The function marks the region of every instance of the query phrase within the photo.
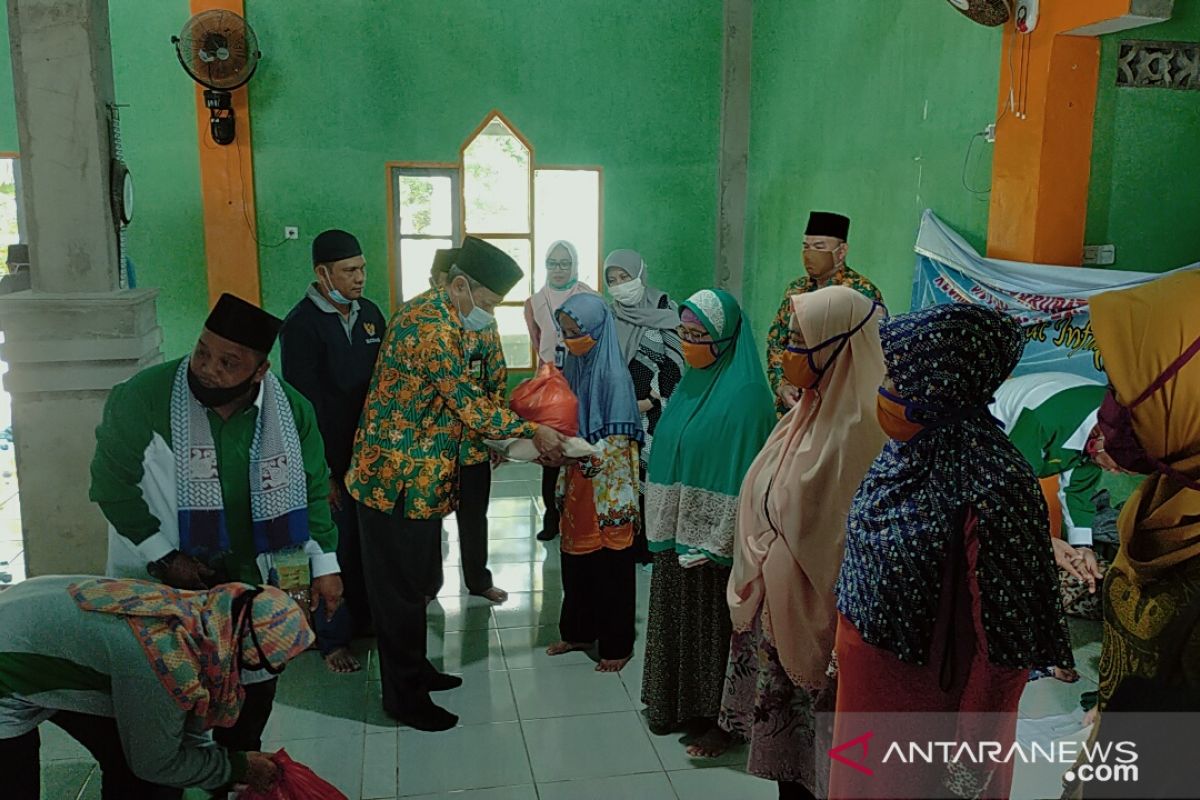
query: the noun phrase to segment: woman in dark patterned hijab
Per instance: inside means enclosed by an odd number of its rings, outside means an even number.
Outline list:
[[[994,392],[1016,366],[1024,348],[1024,334],[1015,322],[990,307],[948,304],[893,318],[880,329],[888,375],[879,397],[879,421],[890,439],[859,489],[850,512],[844,560],[837,587],[840,618],[836,651],[839,667],[838,716],[839,740],[853,738],[854,712],[939,712],[958,713],[957,728],[930,734],[957,736],[959,741],[1008,741],[1014,736],[1017,705],[1030,667],[1074,664],[1058,591],[1044,499],[1032,470],[986,410]],[[919,777],[975,796],[1008,797],[1012,766],[959,764]],[[830,796],[847,795],[855,774],[834,764]],[[907,784],[914,779],[910,772],[895,778]]]

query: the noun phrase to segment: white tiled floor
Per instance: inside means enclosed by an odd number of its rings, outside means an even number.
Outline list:
[[[452,519],[445,524],[446,584],[429,612],[429,648],[434,665],[465,676],[463,688],[437,695],[437,700],[462,717],[458,728],[432,735],[397,727],[379,708],[378,664],[369,640],[358,643],[368,669],[350,676],[329,675],[316,653],[307,653],[291,665],[281,680],[277,704],[266,734],[271,748],[284,747],[355,800],[410,798],[417,800],[766,800],[777,797],[776,785],[744,774],[744,748],[714,762],[689,759],[679,736],[651,737],[640,713],[641,653],[618,675],[596,674],[593,661],[582,652],[549,659],[543,648],[556,637],[561,594],[557,542],[547,547],[533,538],[538,529],[538,473],[531,468],[508,465],[499,470],[491,510],[491,562],[497,585],[513,593],[505,605],[496,607],[463,593],[458,565],[457,529]],[[43,726],[44,798],[55,800],[98,798],[98,780],[85,752],[52,726]],[[1083,690],[1094,688],[1099,626],[1074,626],[1081,646],[1083,682],[1070,687],[1050,679],[1029,684],[1021,708],[1030,716],[1041,716],[1071,710]],[[1050,777],[1017,774],[1015,797],[1057,797]],[[649,574],[638,571],[639,639],[644,631],[649,591]]]

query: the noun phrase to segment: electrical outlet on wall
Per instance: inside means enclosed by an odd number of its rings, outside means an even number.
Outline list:
[[[299,236],[299,230],[297,226],[285,226],[284,231],[284,237],[288,240],[298,240]]]
[[[1104,245],[1089,245],[1084,247],[1083,262],[1084,265],[1104,266],[1110,266],[1115,264],[1115,245],[1109,244]]]
[[[996,123],[991,123],[984,128],[983,135],[987,143],[996,143]]]

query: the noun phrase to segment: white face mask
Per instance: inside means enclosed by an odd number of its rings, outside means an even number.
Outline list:
[[[474,298],[473,293],[468,284],[468,291],[473,306],[470,312],[464,315],[460,311],[461,321],[464,328],[471,331],[481,331],[490,325],[495,320],[494,316],[480,307],[476,302]]]
[[[609,293],[618,304],[631,307],[640,303],[645,298],[646,290],[641,278],[634,278],[628,282],[608,287]]]

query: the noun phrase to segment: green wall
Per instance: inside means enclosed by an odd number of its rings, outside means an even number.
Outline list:
[[[722,21],[720,2],[694,4],[668,0],[525,0],[501,3],[478,0],[390,3],[365,0],[339,1],[337,13],[303,12],[290,3],[249,0],[247,15],[259,35],[265,59],[251,86],[257,200],[262,241],[278,242],[284,225],[299,225],[301,241],[260,250],[265,305],[275,312],[284,311],[298,299],[312,272],[308,246],[313,234],[331,226],[358,232],[370,264],[368,293],[383,305],[387,300],[386,251],[389,228],[384,164],[388,161],[457,161],[459,147],[492,108],[500,109],[534,145],[536,161],[543,164],[594,164],[604,166],[604,248],[640,248],[664,288],[679,293],[710,280],[714,247]]]
[[[537,163],[558,165],[601,165],[604,169],[603,248],[635,247],[644,253],[662,287],[680,295],[710,281],[714,248],[722,25],[721,3],[692,4],[671,0],[436,0],[340,0],[336,5],[298,4],[281,0],[247,0],[247,17],[257,31],[264,57],[250,88],[263,298],[267,309],[282,315],[299,299],[310,276],[309,242],[324,227],[343,227],[358,233],[372,265],[367,293],[383,306],[387,301],[386,161],[457,161],[459,146],[492,108],[498,108],[533,142]],[[169,356],[189,348],[206,314],[207,297],[193,89],[168,42],[188,18],[188,0],[109,0],[117,94],[121,103],[126,156],[137,183],[137,218],[128,233],[139,285],[163,287],[158,310]],[[0,71],[0,149],[16,149],[9,73]],[[284,225],[299,225],[302,238],[276,247]],[[5,71],[9,63],[6,31],[0,49]]]
[[[208,296],[193,84],[180,67],[169,39],[179,32],[189,16],[188,4],[182,0],[110,0],[110,21],[114,60],[114,77],[117,101],[128,106],[121,109],[121,128],[125,157],[135,180],[135,220],[127,230],[128,255],[134,263],[138,287],[159,287],[158,316],[164,335],[163,353],[170,359],[191,349],[207,315]]]
[[[641,248],[663,288],[680,297],[711,281],[721,76],[721,4],[659,0],[439,0],[341,0],[335,13],[279,0],[247,0],[249,18],[259,34],[265,58],[251,87],[259,231],[268,246],[279,240],[283,225],[299,225],[302,240],[259,249],[264,302],[280,315],[294,303],[309,275],[308,241],[321,228],[339,226],[359,232],[373,267],[367,291],[378,301],[387,301],[386,161],[454,161],[463,140],[491,108],[500,108],[531,140],[542,164],[596,164],[605,167],[603,248]],[[841,0],[834,6],[794,0],[758,0],[755,5],[751,151],[745,296],[760,336],[785,284],[802,273],[799,251],[805,217],[814,208],[844,211],[854,218],[849,262],[877,282],[894,311],[908,306],[913,262],[912,246],[921,210],[930,206],[982,250],[987,224],[987,197],[963,188],[964,164],[973,135],[995,116],[1000,34],[973,24],[934,0]],[[170,356],[189,348],[206,312],[207,294],[192,84],[179,68],[168,40],[188,18],[187,0],[110,0],[117,90],[127,154],[137,185],[138,210],[128,239],[141,286],[161,286],[160,315]],[[1116,243],[1120,268],[1161,270],[1200,259],[1200,230],[1190,219],[1198,197],[1200,92],[1115,89],[1116,36],[1105,37],[1088,226],[1088,243]],[[0,151],[17,148],[5,14],[0,14]],[[1141,38],[1200,40],[1200,2],[1181,0],[1171,23],[1135,32]],[[987,189],[991,147],[976,139],[965,174],[971,188]]]
[[[995,118],[1001,33],[971,23],[944,3],[927,0],[839,0],[835,5],[781,0],[758,0],[755,5],[746,297],[760,337],[778,307],[786,284],[803,274],[800,251],[809,210],[839,211],[853,218],[848,263],[877,283],[893,311],[908,310],[914,262],[913,246],[922,210],[929,207],[982,248],[987,226],[987,197],[970,193],[963,185],[964,162],[973,135]],[[988,188],[991,146],[976,140],[966,177],[973,188]]]
[[[1200,226],[1196,222],[1196,211],[1200,204],[1200,91],[1122,88],[1116,86],[1118,49],[1121,38],[1135,38],[1162,41],[1200,41],[1200,1],[1176,0],[1174,18],[1166,23],[1104,38],[1097,110],[1087,232],[1088,244],[1116,244],[1116,268],[1158,272],[1200,261]]]

